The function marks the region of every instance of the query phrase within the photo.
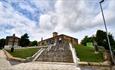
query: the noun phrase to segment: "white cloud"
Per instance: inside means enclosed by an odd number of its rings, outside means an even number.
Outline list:
[[[46,23],[42,23],[41,19],[40,21],[40,25],[42,28],[42,25],[46,25],[47,26],[43,26],[47,28],[50,23],[51,26],[52,25],[53,25],[54,29],[53,30],[61,32],[59,31],[67,31],[76,32],[85,28],[86,28],[86,27],[89,23],[90,20],[89,21],[89,17],[91,19],[92,18],[90,14],[89,16],[89,10],[87,11],[88,8],[87,7],[85,4],[85,1],[81,0],[82,1],[76,0],[70,0],[72,1],[68,0],[57,0],[55,4],[55,11],[53,11],[53,13],[48,14],[50,13],[48,13],[44,15],[48,15],[41,18],[43,19],[47,19],[45,18],[49,19],[45,22],[45,20],[42,20]],[[51,17],[55,18],[56,19],[48,18]],[[52,20],[53,22],[53,23],[51,22]],[[54,24],[55,22],[55,25],[52,24]],[[47,24],[48,22],[48,25]]]
[[[54,4],[56,0],[31,0],[32,4],[33,2],[35,6],[40,9],[41,12],[46,13],[51,10],[53,10],[53,4]]]
[[[52,31],[56,31],[62,33],[67,33],[71,35],[73,34],[71,33],[76,33],[82,30],[86,30],[88,27],[88,29],[91,28],[101,25],[104,25],[102,24],[103,22],[102,16],[100,11],[99,2],[95,1],[92,1],[94,5],[93,5],[89,3],[91,1],[89,0],[57,0],[55,4],[55,11],[52,11],[52,13],[47,13],[43,15],[41,15],[45,17],[40,17],[44,20],[40,20],[40,27],[47,31],[48,29],[49,27],[49,29],[53,27]],[[106,20],[108,23],[109,24],[110,24],[109,21],[113,21],[115,19],[114,8],[115,7],[114,3],[115,1],[113,0],[107,2],[109,2],[108,4],[110,5],[103,5],[108,7],[109,8],[104,8],[104,12]],[[57,19],[52,19],[51,17],[55,18]],[[53,22],[53,23],[51,22],[52,20]],[[110,23],[113,24],[113,23],[114,22]],[[56,23],[55,24],[55,25],[52,24]],[[75,36],[74,34],[73,36]],[[92,7],[93,6],[95,7]],[[110,9],[112,10],[109,10]],[[95,12],[96,11],[98,12]]]
[[[51,37],[53,31],[55,31],[59,32],[59,34],[63,33],[74,37],[79,38],[83,37],[85,35],[91,34],[95,33],[96,29],[102,29],[100,28],[92,28],[94,27],[102,25],[103,21],[102,20],[101,11],[100,13],[99,5],[97,1],[87,0],[53,0],[54,5],[51,5],[49,0],[32,0],[32,3],[36,5],[38,7],[43,11],[45,11],[45,13],[43,14],[41,14],[39,21],[39,26],[35,25],[35,22],[32,21],[28,19],[22,15],[18,12],[13,9],[11,8],[13,7],[8,6],[8,8],[3,7],[2,3],[0,3],[0,19],[1,23],[0,24],[4,24],[6,23],[16,27],[10,30],[4,30],[9,33],[11,33],[9,34],[15,33],[19,36],[20,36],[25,33],[29,33],[31,40],[35,40],[33,39],[39,40],[42,38],[40,37],[46,38]],[[108,24],[115,24],[112,22],[115,22],[115,13],[114,15],[115,8],[114,10],[115,4],[114,6],[115,2],[114,0],[110,0],[112,1],[107,1],[109,2],[107,6],[107,8],[104,8],[104,12],[106,20]],[[26,8],[26,6],[25,6],[24,5],[21,7]],[[92,3],[92,4],[90,3],[91,1]],[[33,10],[32,9],[28,9],[31,10]],[[29,8],[29,5],[28,7]]]
[[[30,11],[32,13],[34,13],[34,10],[28,3],[24,2],[20,2],[19,5],[21,9],[24,9]]]
[[[25,32],[32,33],[35,29],[36,31],[35,26],[36,28],[35,22],[31,21],[25,17],[21,15],[19,15],[21,14],[10,7],[7,8],[2,5],[2,3],[0,3],[0,16],[1,14],[0,18],[0,22],[1,20],[0,25],[7,24],[8,24],[14,27],[13,29],[8,29],[7,31],[7,29],[2,32],[7,32],[11,34],[15,33],[19,36],[20,36],[25,33],[27,33]]]
[[[40,18],[40,28],[44,30],[44,29],[47,30],[51,30],[52,28],[52,23],[50,22],[51,16],[47,14],[45,15],[41,15]]]

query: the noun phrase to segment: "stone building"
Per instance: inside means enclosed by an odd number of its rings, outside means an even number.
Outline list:
[[[5,48],[9,48],[13,46],[11,45],[18,46],[19,46],[19,42],[20,38],[15,36],[15,34],[12,35],[14,36],[7,36],[6,39]]]
[[[74,45],[77,45],[78,43],[78,39],[72,37],[62,34],[58,35],[58,33],[57,32],[53,32],[53,37],[46,39],[45,40],[41,39],[42,40],[38,42],[38,45],[41,46],[52,44],[56,43],[55,42],[60,40],[60,39],[64,41],[65,43],[65,41],[70,42]]]

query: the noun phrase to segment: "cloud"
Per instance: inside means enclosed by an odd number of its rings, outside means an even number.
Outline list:
[[[100,12],[96,14],[94,11],[91,10],[94,10],[95,6],[94,8],[87,6],[90,5],[86,3],[91,0],[80,0],[82,1],[76,0],[71,0],[73,1],[67,0],[57,0],[55,4],[55,10],[54,12],[49,14],[49,13],[43,15],[41,16],[45,16],[41,18],[43,19],[47,19],[46,21],[48,22],[45,22],[45,20],[43,20],[45,23],[42,23],[42,19],[41,21],[40,19],[40,26],[42,27],[43,24],[44,26],[44,28],[45,26],[47,30],[47,26],[48,28],[52,28],[52,26],[48,26],[49,25],[54,25],[52,24],[57,23],[53,26],[56,27],[53,29],[57,31],[60,30],[58,31],[65,30],[69,30],[73,32],[77,32],[78,31],[83,30],[90,27],[95,27],[97,25],[101,25],[99,24],[103,22],[102,20],[102,16],[100,10],[97,11]],[[111,19],[113,19],[115,15],[113,15],[114,13],[113,9],[111,10],[107,10],[111,8],[112,8],[114,4],[111,7],[111,1],[112,3],[115,2],[114,0],[111,0],[109,4],[110,8],[109,6],[108,9],[104,9],[105,16],[107,19],[107,21],[111,21]],[[95,1],[91,1],[97,4],[96,5],[98,5],[98,7],[96,6],[97,8],[99,7],[99,3]],[[57,18],[55,19],[57,20],[52,19],[51,17]],[[54,21],[54,23],[53,23],[50,21]],[[46,26],[44,25],[46,24]],[[110,17],[107,17],[108,16]]]
[[[44,27],[47,27],[43,29],[45,29],[54,27],[53,30],[56,31],[60,31],[58,32],[62,31],[66,31],[75,32],[82,30],[83,30],[91,25],[88,24],[94,25],[88,22],[92,21],[90,20],[92,19],[92,15],[90,15],[90,12],[92,12],[86,9],[88,9],[85,3],[85,0],[80,0],[82,1],[76,0],[71,0],[73,1],[67,0],[57,0],[55,4],[55,11],[52,11],[50,14],[49,12],[41,16],[45,16],[40,18],[45,19],[47,19],[46,23],[45,21],[44,19],[43,22],[45,22],[45,23],[42,23],[42,19],[41,21],[40,19],[40,27],[42,28],[44,24]],[[51,26],[52,24],[54,26]],[[49,24],[50,26],[48,26]]]
[[[52,32],[55,31],[59,32],[59,34],[63,33],[77,38],[80,38],[81,35],[83,37],[84,35],[96,33],[93,31],[95,31],[99,28],[95,28],[104,25],[102,24],[103,22],[98,0],[92,1],[94,0],[35,0],[27,1],[21,0],[25,2],[19,5],[21,9],[20,10],[22,10],[20,12],[16,6],[16,8],[12,7],[11,2],[8,4],[2,4],[4,3],[0,2],[0,21],[0,26],[2,26],[5,24],[7,24],[13,27],[14,28],[9,28],[4,30],[3,28],[2,30],[2,34],[6,35],[10,35],[14,33],[15,33],[19,36],[24,35],[22,34],[27,33],[30,35],[30,39],[33,40],[35,39],[40,41],[41,37],[46,38],[51,37]],[[110,24],[114,26],[115,18],[115,13],[114,15],[115,8],[114,10],[115,4],[114,6],[115,2],[114,0],[108,0],[103,3],[103,7],[106,20],[108,25]],[[35,17],[33,18],[38,19],[37,21],[38,25],[36,25],[36,21],[30,20],[28,17],[24,16],[28,13],[23,10],[22,9],[26,9],[28,11],[33,13],[31,14],[30,12],[28,15],[32,14],[31,15],[30,17]],[[12,0],[13,3],[17,4],[18,0]],[[36,12],[34,11],[39,11],[36,9],[39,9],[40,12]],[[21,14],[24,12],[25,12],[25,14]],[[8,26],[4,26],[4,28],[6,27]],[[39,13],[40,15],[37,14]],[[110,29],[111,30],[114,28]],[[0,36],[2,36],[1,34]],[[77,34],[78,33],[80,34]]]
[[[42,13],[47,13],[47,12],[52,10],[52,12],[54,7],[55,1],[58,1],[56,0],[31,0],[30,2],[34,4],[37,8],[39,8]]]
[[[90,0],[57,0],[54,7],[54,11],[50,11],[47,13],[44,14],[39,18],[43,20],[40,20],[40,24],[39,25],[41,29],[45,31],[49,30],[56,31],[62,33],[67,33],[71,35],[73,34],[71,33],[77,33],[82,31],[82,30],[84,31],[88,29],[96,27],[101,26],[103,25],[103,21],[102,16],[100,9],[99,2],[98,0],[94,1]],[[113,24],[115,21],[114,22],[115,17],[114,10],[115,4],[114,6],[115,1],[113,0],[109,0],[111,1],[106,1],[101,5],[103,5],[104,13],[108,26],[110,24],[115,25]]]
[[[3,32],[12,34],[15,33],[19,36],[22,35],[22,34],[28,32],[26,33],[30,33],[33,32],[36,26],[35,27],[35,22],[31,21],[25,17],[21,15],[20,14],[20,13],[16,11],[10,6],[6,8],[7,7],[3,7],[5,6],[0,2],[0,16],[1,14],[0,19],[1,23],[0,21],[0,27],[4,26],[2,27],[4,28]],[[7,27],[13,26],[12,27],[14,28],[7,28],[9,29],[5,28],[6,26],[7,23]],[[7,35],[6,33],[5,37]]]
[[[40,27],[36,25],[36,22],[29,19],[24,15],[20,13],[21,12],[17,10],[13,7],[12,7],[11,3],[6,3],[0,2],[0,16],[1,14],[0,19],[1,23],[0,21],[0,26],[1,32],[0,33],[0,37],[4,37],[5,39],[5,37],[13,34],[14,32],[18,37],[19,35],[19,37],[25,33],[28,33],[30,37],[30,40],[40,40],[42,36],[43,37],[47,38],[48,36],[48,33],[43,32],[41,28],[38,28]],[[24,7],[24,5],[21,6],[24,8],[27,6]],[[37,14],[39,14],[38,12]],[[47,36],[45,36],[46,34]],[[28,8],[28,5],[27,7]]]

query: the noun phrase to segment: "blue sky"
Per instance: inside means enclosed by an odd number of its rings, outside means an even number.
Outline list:
[[[91,36],[96,33],[97,30],[100,29],[105,30],[104,27],[102,18],[100,10],[99,3],[100,0],[0,0],[0,38],[4,38],[13,34],[14,33],[19,37],[25,33],[28,33],[30,37],[31,40],[38,40],[38,41],[43,37],[44,39],[52,36],[52,32],[56,31],[57,32],[60,34],[64,34],[69,35],[73,37],[78,38],[80,41],[83,37],[87,35]],[[114,13],[115,9],[115,0],[105,0],[105,1],[102,5],[104,10],[105,18],[107,23],[108,29],[108,31],[112,33],[114,36],[115,37],[115,15]]]

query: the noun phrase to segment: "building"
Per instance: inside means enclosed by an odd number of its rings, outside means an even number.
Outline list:
[[[52,44],[56,43],[55,42],[60,40],[60,39],[64,41],[65,43],[65,41],[70,42],[74,45],[78,44],[78,39],[62,34],[60,35],[59,36],[57,32],[53,32],[53,37],[43,40],[43,39],[42,37],[41,41],[38,42],[38,45],[41,46]]]
[[[15,36],[15,34],[12,35],[14,36],[7,36],[6,39],[5,48],[11,48],[13,44],[15,46],[13,47],[19,46],[19,42],[20,38]]]

